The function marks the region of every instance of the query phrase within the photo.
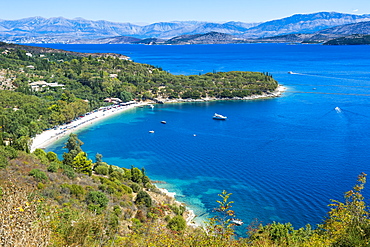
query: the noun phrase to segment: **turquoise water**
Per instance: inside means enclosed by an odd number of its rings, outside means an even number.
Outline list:
[[[177,193],[177,199],[186,203],[199,215],[210,216],[217,205],[218,194],[224,189],[233,194],[231,198],[235,202],[233,209],[246,224],[256,219],[264,224],[274,221],[290,222],[296,227],[301,227],[308,223],[315,224],[322,222],[326,214],[331,199],[342,200],[344,192],[350,190],[360,172],[369,173],[370,117],[369,107],[370,93],[370,46],[335,46],[268,44],[247,44],[241,45],[153,46],[129,45],[47,45],[53,48],[86,52],[118,52],[129,56],[135,61],[156,65],[175,74],[195,74],[208,72],[237,70],[270,72],[277,81],[289,87],[283,97],[266,100],[244,101],[230,101],[160,105],[151,108],[137,108],[94,125],[80,132],[79,136],[86,144],[82,147],[92,159],[98,151],[106,162],[125,167],[135,166],[144,167],[151,179],[167,181],[164,187]],[[211,117],[215,112],[226,115],[228,121],[215,121]],[[61,143],[57,143],[47,151],[63,152]],[[239,233],[245,231],[244,227],[239,227]],[[149,134],[148,130],[154,130],[155,134]],[[297,74],[288,74],[289,70]],[[366,189],[365,196],[370,197]],[[167,124],[160,124],[165,119]],[[336,106],[342,110],[336,111]]]

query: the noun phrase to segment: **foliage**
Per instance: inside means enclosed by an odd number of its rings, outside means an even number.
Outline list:
[[[332,200],[332,204],[328,205],[332,208],[329,213],[329,217],[321,227],[321,231],[318,237],[322,239],[327,243],[329,243],[333,246],[368,246],[370,239],[370,216],[367,205],[365,203],[362,191],[366,182],[366,173],[362,173],[358,176],[357,183],[353,188],[353,189],[345,193],[345,203],[334,200]]]
[[[96,174],[107,175],[108,175],[109,168],[107,167],[109,166],[104,165],[100,165],[96,166],[94,170]]]
[[[217,238],[226,239],[232,238],[230,237],[234,235],[234,230],[233,228],[235,224],[231,221],[235,219],[235,214],[233,210],[231,210],[232,205],[233,201],[229,201],[229,198],[231,194],[224,190],[221,194],[217,194],[223,200],[216,200],[219,205],[215,210],[218,214],[218,215],[211,218],[209,222],[208,230],[211,234]]]
[[[138,192],[135,202],[138,205],[144,205],[148,207],[151,207],[152,205],[152,200],[148,193],[142,190]]]
[[[75,158],[78,154],[82,152],[81,145],[82,147],[83,143],[82,141],[78,139],[77,134],[71,133],[69,137],[69,138],[65,144],[64,148],[68,149],[68,152],[63,154],[63,162],[64,164],[72,166],[72,162],[73,163]]]
[[[59,163],[55,162],[51,162],[49,166],[47,167],[47,171],[52,172],[57,172],[60,166]]]
[[[48,160],[47,155],[45,151],[41,149],[37,149],[32,153],[34,154],[39,158],[42,164],[48,164],[49,162],[49,158]]]
[[[51,151],[49,151],[46,155],[46,156],[50,163],[51,162],[59,162],[59,160],[56,153],[55,153]]]
[[[100,191],[90,191],[86,196],[86,202],[88,206],[88,209],[97,213],[97,214],[101,214],[104,209],[105,209],[107,205],[109,200],[108,199],[104,193]]]
[[[171,219],[168,223],[167,227],[172,230],[175,231],[183,231],[186,227],[186,223],[185,219],[181,216],[179,215],[177,215]]]
[[[76,172],[86,174],[90,176],[92,175],[92,161],[90,160],[88,160],[87,155],[85,152],[80,152],[74,157],[73,161],[72,166]]]
[[[34,177],[36,181],[40,182],[44,182],[48,181],[48,176],[45,174],[46,173],[38,169],[32,169],[29,173],[30,176]]]

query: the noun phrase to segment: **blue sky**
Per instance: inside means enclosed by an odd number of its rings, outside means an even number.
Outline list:
[[[71,19],[78,17],[91,20],[105,20],[117,22],[149,23],[180,20],[179,21],[189,20],[221,22],[231,21],[254,22],[259,22],[282,18],[296,14],[311,13],[323,11],[332,11],[345,13],[362,14],[366,13],[370,15],[370,0],[312,0],[308,1],[286,0],[128,0],[15,0],[4,0],[1,4],[0,19],[8,20],[12,20],[35,16],[50,17],[58,17],[60,16]]]

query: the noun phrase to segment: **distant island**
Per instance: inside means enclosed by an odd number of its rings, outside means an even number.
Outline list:
[[[50,18],[34,17],[18,20],[0,20],[0,41],[11,43],[53,43],[76,44],[141,44],[154,45],[215,44],[253,43],[258,42],[287,43],[323,43],[333,39],[354,35],[370,35],[370,14],[359,15],[330,12],[320,12],[309,14],[297,14],[285,18],[259,23],[246,23],[234,21],[223,23],[188,21],[160,22],[144,26],[140,26],[129,23],[117,23],[105,21],[93,21],[81,19]]]
[[[370,35],[353,35],[349,36],[343,37],[340,38],[331,40],[324,43],[324,45],[370,45]]]

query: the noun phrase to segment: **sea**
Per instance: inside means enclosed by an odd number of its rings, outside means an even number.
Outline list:
[[[43,44],[41,46],[81,52],[102,52],[119,53],[129,56],[133,61],[157,66],[173,74],[196,75],[209,72],[242,71],[268,72],[288,89],[278,98],[241,101],[233,100],[212,102],[182,103],[157,105],[153,108],[136,108],[92,125],[78,133],[80,139],[85,143],[82,147],[93,161],[96,153],[102,154],[105,162],[129,169],[132,165],[145,169],[151,179],[162,181],[158,186],[176,194],[176,199],[184,203],[195,212],[199,223],[215,215],[214,208],[218,207],[219,194],[224,190],[231,194],[232,208],[245,225],[237,227],[238,233],[242,235],[247,231],[248,224],[280,222],[285,223],[290,222],[296,229],[310,224],[314,227],[325,220],[332,199],[343,201],[344,192],[351,190],[361,172],[369,173],[370,151],[370,46],[341,46],[274,44],[183,45],[172,46],[124,45],[77,45]],[[46,149],[62,155],[65,140],[61,140]],[[212,120],[214,112],[229,117],[226,121]],[[364,193],[367,204],[370,195],[369,190],[365,188]]]

